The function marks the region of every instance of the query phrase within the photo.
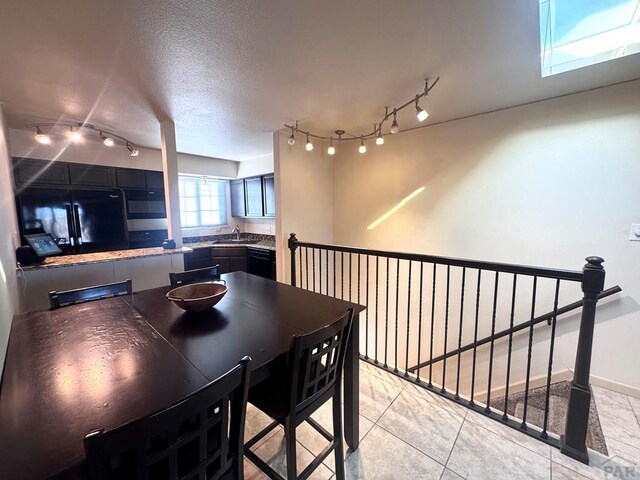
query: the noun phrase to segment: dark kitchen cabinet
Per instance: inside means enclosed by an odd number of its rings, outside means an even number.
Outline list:
[[[68,163],[70,183],[75,186],[115,187],[115,169],[112,167],[93,165],[76,164]]]
[[[116,182],[118,187],[123,188],[137,188],[146,189],[146,176],[144,170],[126,169],[117,168],[116,171]]]
[[[233,217],[275,217],[275,198],[274,175],[269,175],[235,180],[231,181],[231,209]]]
[[[190,253],[184,254],[184,263],[185,270],[191,270],[200,268],[204,268],[216,265],[220,265],[220,273],[228,273],[236,271],[247,271],[247,249],[244,247],[205,247],[195,249]]]
[[[146,185],[146,189],[164,190],[164,181],[163,172],[157,171],[145,171]]]
[[[233,217],[245,217],[246,213],[245,194],[244,179],[240,179],[236,180],[232,180],[230,183],[231,209],[231,213]]]
[[[246,212],[246,217],[259,217],[263,216],[263,206],[262,183],[261,177],[245,178]]]
[[[275,200],[275,194],[274,175],[262,176],[263,199],[264,209],[264,216],[269,217],[274,217],[276,213]]]
[[[33,184],[52,185],[70,185],[68,163],[43,160],[24,158],[18,158],[14,157],[13,161],[15,181],[17,185]]]

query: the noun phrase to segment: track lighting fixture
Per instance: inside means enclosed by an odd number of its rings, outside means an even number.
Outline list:
[[[103,142],[104,145],[110,147],[114,146],[115,142],[113,138],[112,137],[108,137],[103,134],[103,132],[100,132],[100,138]]]
[[[366,152],[365,140],[375,139],[376,145],[383,145],[385,140],[382,130],[384,123],[392,118],[392,122],[389,131],[392,135],[400,132],[397,116],[398,112],[413,104],[415,106],[417,119],[422,122],[428,118],[429,114],[425,110],[420,107],[419,102],[422,97],[426,97],[428,94],[439,81],[439,77],[433,81],[425,80],[424,89],[421,93],[419,93],[403,104],[392,109],[385,107],[384,115],[379,123],[375,123],[372,131],[363,135],[362,134],[356,135],[348,133],[343,130],[335,130],[335,133],[338,137],[338,141],[354,141],[361,140],[358,150],[361,154]],[[320,135],[307,131],[299,129],[297,120],[294,125],[283,125],[287,128],[291,129],[291,134],[288,140],[289,146],[295,143],[295,133],[305,134],[307,139],[306,146],[307,151],[313,150],[313,145],[309,140],[309,136],[322,140],[328,140],[330,144],[327,150],[328,155],[335,155],[335,148],[333,145],[333,136],[328,137]]]
[[[378,128],[378,132],[375,143],[377,144],[375,145],[383,145],[384,143],[384,136],[383,138],[382,133],[381,124]],[[374,128],[375,130],[375,126],[374,124]]]
[[[334,155],[336,151],[335,147],[333,145],[333,139],[334,138],[330,137],[330,145],[327,150],[327,153],[330,155]]]
[[[428,113],[423,109],[419,106],[419,97],[420,96],[416,95],[415,104],[415,106],[417,114],[417,119],[421,122],[427,119],[428,117]]]
[[[361,143],[358,149],[359,153],[363,154],[366,153],[367,149],[365,143],[364,144],[364,139],[365,138],[361,137]]]
[[[399,132],[399,128],[397,120],[397,113],[395,109],[394,108],[393,117],[393,121],[390,129],[390,133],[395,134]]]
[[[28,124],[24,127],[36,129],[35,139],[38,143],[47,145],[51,143],[51,134],[64,135],[71,143],[80,143],[84,138],[88,130],[97,132],[100,139],[106,147],[113,147],[116,143],[116,139],[122,142],[130,153],[130,155],[134,157],[139,155],[139,150],[127,139],[123,137],[105,130],[100,130],[88,123],[75,123],[60,122],[56,123],[48,123]],[[50,129],[48,134],[43,133],[41,127],[48,127]],[[64,126],[65,131],[59,131]]]
[[[50,139],[49,135],[43,133],[40,127],[36,127],[36,132],[35,137],[34,137],[37,142],[41,144],[47,145],[51,143],[51,139]]]

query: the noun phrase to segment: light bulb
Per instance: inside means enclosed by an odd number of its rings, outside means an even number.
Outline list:
[[[427,112],[417,105],[416,104],[417,118],[420,122],[421,122],[427,119],[429,115],[428,112]]]
[[[101,131],[100,133],[100,137],[103,142],[104,145],[108,147],[110,147],[114,146],[115,143],[113,138],[109,137],[106,137]]]
[[[376,139],[376,144],[379,145],[383,145],[384,143],[384,138],[382,136],[378,136]]]
[[[358,150],[359,152],[359,153],[363,154],[366,153],[367,149],[363,139],[361,139],[361,143]]]
[[[47,145],[51,143],[51,139],[48,135],[43,133],[39,127],[37,127],[37,131],[35,137],[34,137],[37,142],[41,144]]]
[[[391,126],[390,131],[390,133],[395,134],[399,132],[399,128],[396,117],[396,115],[394,112],[394,119]]]
[[[314,147],[313,148],[313,144],[310,141],[307,134],[306,140],[306,144],[305,147],[307,151],[312,151]]]
[[[126,148],[130,151],[130,155],[133,157],[135,157],[139,155],[139,150],[134,148],[131,144],[127,142],[126,144]]]
[[[293,146],[295,143],[295,137],[293,131],[287,141],[288,145]]]
[[[336,151],[335,147],[332,145],[330,145],[327,150],[327,153],[330,155],[334,155]]]
[[[79,131],[75,131],[72,126],[70,129],[67,133],[66,135],[70,142],[77,143],[78,143],[82,141],[82,135]]]

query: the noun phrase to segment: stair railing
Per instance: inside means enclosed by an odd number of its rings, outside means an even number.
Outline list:
[[[364,319],[360,319],[361,359],[560,449],[564,453],[588,464],[586,441],[591,395],[589,377],[597,300],[621,291],[617,286],[604,291],[605,272],[600,257],[589,257],[582,271],[576,271],[358,248],[299,241],[293,233],[289,237],[291,285],[365,305]],[[558,316],[582,307],[575,364],[564,435],[559,437],[548,431],[550,396]],[[543,370],[539,387],[544,389],[542,426],[528,422],[535,380],[532,376],[536,368]],[[524,374],[524,409],[517,419],[509,401],[510,387],[518,370]],[[581,284],[583,300],[559,307],[561,287],[566,284]],[[536,315],[536,308],[547,296],[554,307],[545,315]],[[495,398],[496,382],[500,380],[499,373],[504,374],[501,398]],[[522,314],[525,302],[528,320],[516,324],[516,317]],[[526,341],[516,353],[514,345],[525,340],[520,332],[526,332]],[[546,321],[550,328],[538,330],[534,327]],[[508,323],[508,327],[496,332],[499,322]],[[490,329],[490,334],[480,337],[482,329]],[[506,362],[496,367],[502,356],[506,356]],[[538,359],[543,353],[545,357],[542,365]],[[506,303],[505,308],[499,308],[499,302]]]

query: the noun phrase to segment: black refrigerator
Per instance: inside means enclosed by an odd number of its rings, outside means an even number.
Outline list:
[[[17,197],[17,208],[23,244],[27,244],[24,235],[43,231],[52,235],[65,254],[94,252],[115,250],[128,248],[128,237],[124,197],[122,190],[99,190],[40,188],[32,187],[22,190]]]

